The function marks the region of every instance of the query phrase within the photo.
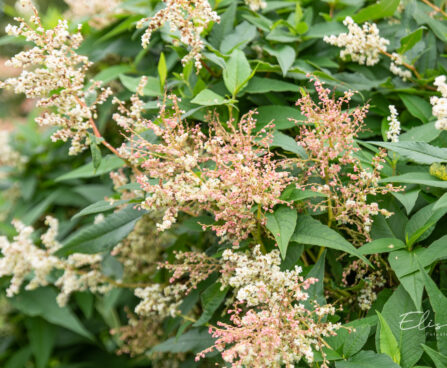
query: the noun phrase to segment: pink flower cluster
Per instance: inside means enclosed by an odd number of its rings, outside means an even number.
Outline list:
[[[254,133],[256,122],[253,111],[244,115],[237,124],[232,121],[222,124],[216,115],[209,119],[208,126],[209,134],[204,134],[200,125],[188,126],[184,120],[176,97],[172,96],[173,108],[168,110],[162,106],[158,125],[150,121],[138,121],[138,129],[143,123],[158,136],[158,142],[152,143],[135,133],[129,138],[130,144],[123,146],[120,151],[131,161],[139,163],[145,175],[140,175],[137,179],[147,196],[141,207],[145,209],[164,211],[163,222],[157,225],[161,231],[170,228],[175,221],[180,211],[195,215],[205,211],[211,213],[217,223],[210,226],[222,240],[230,240],[237,246],[241,240],[246,239],[259,223],[263,224],[265,220],[261,216],[261,210],[271,211],[274,206],[282,202],[279,198],[283,190],[292,180],[288,172],[283,169],[284,162],[276,161],[267,147],[272,138],[271,133],[264,129],[258,133]],[[131,126],[126,126],[129,132],[136,133]]]
[[[108,88],[100,88],[101,82],[91,81],[90,87],[85,88],[88,81],[86,74],[91,64],[87,57],[80,55],[76,52],[83,40],[81,33],[70,34],[67,20],[60,20],[56,28],[46,30],[42,25],[37,10],[33,8],[34,14],[28,23],[22,18],[16,18],[20,26],[7,25],[6,30],[7,35],[18,37],[23,36],[35,46],[19,53],[9,61],[7,65],[23,69],[19,77],[8,78],[5,82],[0,82],[0,88],[13,89],[16,94],[24,93],[27,98],[38,98],[37,106],[47,109],[42,115],[36,119],[37,123],[43,126],[56,126],[61,128],[51,136],[54,141],[61,140],[65,142],[71,138],[71,146],[69,154],[77,154],[88,147],[88,131],[92,126],[92,119],[96,118],[96,112],[98,105],[102,104],[113,92]]]
[[[334,335],[340,325],[324,321],[327,316],[335,313],[335,308],[331,305],[320,306],[311,301],[314,306],[310,311],[304,303],[309,297],[306,290],[319,280],[312,278],[304,279],[300,274],[302,269],[298,267],[290,271],[280,271],[281,260],[279,252],[275,250],[267,254],[262,254],[258,245],[251,254],[237,253],[230,250],[225,251],[222,259],[223,267],[221,280],[223,287],[229,286],[234,288],[235,301],[233,309],[229,310],[231,324],[218,322],[218,327],[210,327],[210,333],[217,339],[214,345],[199,354],[196,359],[204,357],[207,353],[216,349],[221,352],[224,360],[234,368],[251,367],[284,367],[291,368],[303,358],[309,363],[315,362],[314,351],[321,351],[324,361],[321,367],[327,367],[325,355],[322,349],[325,344],[324,337]]]
[[[159,265],[159,267],[174,272],[168,282],[173,283],[180,280],[184,281],[184,285],[188,288],[186,294],[195,289],[200,282],[206,280],[212,273],[220,270],[221,266],[220,261],[214,258],[209,257],[205,253],[197,252],[178,252],[175,254],[176,260],[180,263],[173,264],[166,262]]]
[[[392,214],[384,209],[380,209],[377,202],[369,203],[366,197],[401,190],[389,184],[383,187],[379,182],[385,156],[383,152],[373,157],[371,164],[365,164],[356,153],[360,150],[356,145],[355,139],[362,127],[364,119],[368,110],[368,105],[351,109],[345,109],[345,105],[349,104],[353,94],[350,90],[341,97],[337,99],[329,95],[331,91],[323,86],[322,82],[316,79],[314,83],[320,101],[316,104],[307,93],[297,103],[307,120],[300,128],[300,134],[297,139],[299,144],[306,150],[308,157],[298,161],[298,166],[303,170],[302,181],[314,191],[327,195],[327,200],[319,203],[313,208],[323,210],[328,210],[330,225],[334,219],[339,226],[348,232],[355,241],[369,240],[369,233],[373,222],[372,217],[380,213],[387,217]]]

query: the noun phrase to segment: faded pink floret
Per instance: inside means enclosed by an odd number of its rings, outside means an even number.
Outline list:
[[[162,210],[164,214],[163,221],[157,225],[160,230],[169,229],[175,221],[180,211],[196,216],[204,211],[211,213],[217,223],[210,226],[222,240],[229,240],[237,246],[241,240],[246,239],[259,223],[263,224],[265,220],[253,210],[271,211],[276,204],[283,203],[279,198],[283,190],[292,180],[289,173],[283,168],[284,162],[276,161],[267,146],[272,139],[272,133],[264,129],[254,134],[256,123],[254,111],[244,115],[236,125],[231,121],[224,124],[220,123],[217,116],[210,118],[208,123],[209,134],[205,135],[200,125],[189,126],[181,117],[182,112],[178,106],[178,98],[172,95],[173,109],[168,111],[163,105],[159,116],[160,126],[149,120],[140,119],[137,126],[152,129],[159,139],[155,144],[141,138],[129,124],[126,129],[134,135],[130,139],[130,146],[125,146],[121,151],[133,162],[138,162],[145,174],[136,178],[147,196],[141,207],[152,210]]]
[[[317,78],[314,82],[319,101],[315,103],[307,93],[296,103],[307,120],[300,128],[300,134],[297,138],[298,142],[306,151],[309,157],[298,161],[298,165],[303,171],[301,184],[307,181],[312,190],[326,195],[328,199],[314,206],[315,210],[329,210],[330,221],[335,220],[339,226],[350,234],[353,241],[360,244],[365,240],[370,240],[369,234],[374,216],[380,213],[387,217],[392,214],[388,211],[380,208],[377,202],[368,203],[367,197],[402,190],[390,184],[384,186],[379,183],[380,175],[386,155],[383,151],[373,157],[371,163],[365,164],[357,154],[360,148],[356,145],[355,140],[362,128],[364,119],[368,110],[368,105],[350,110],[348,105],[353,95],[351,91],[345,92],[343,96],[337,99],[329,95],[331,91],[324,86]],[[319,178],[319,182],[315,182],[315,178]]]
[[[229,310],[231,324],[219,322],[217,327],[210,327],[210,333],[216,340],[214,345],[199,354],[196,361],[215,349],[221,352],[222,358],[234,368],[251,367],[292,367],[302,359],[311,364],[314,360],[314,351],[320,351],[326,345],[324,338],[335,334],[340,325],[324,322],[326,317],[335,313],[335,308],[331,305],[319,306],[313,301],[309,301],[313,308],[308,309],[305,304],[309,297],[306,291],[319,280],[312,278],[304,279],[300,274],[302,269],[297,266],[294,270],[280,271],[281,260],[279,252],[275,250],[267,254],[262,254],[258,245],[251,254],[242,253],[226,250],[222,256],[223,267],[221,281],[223,287],[234,287],[235,302],[233,308]],[[327,367],[325,353],[321,351],[324,360],[322,367]]]
[[[181,280],[183,281],[186,288],[186,294],[195,289],[200,282],[206,280],[212,273],[221,269],[221,264],[219,260],[208,256],[204,253],[194,252],[175,252],[175,258],[180,263],[172,264],[168,262],[159,264],[159,268],[163,268],[173,272],[173,273],[169,281],[171,283]]]

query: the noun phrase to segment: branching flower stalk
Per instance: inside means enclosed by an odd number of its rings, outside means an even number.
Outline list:
[[[169,23],[171,32],[179,32],[180,36],[180,41],[191,48],[190,52],[181,60],[185,66],[192,59],[198,72],[202,66],[202,57],[201,53],[204,46],[200,36],[202,32],[206,29],[211,22],[219,22],[220,18],[215,11],[213,11],[207,0],[164,0],[166,7],[160,10],[152,17],[142,19],[137,23],[137,28],[141,28],[145,27],[147,22],[149,23],[142,37],[142,44],[145,48],[148,46],[152,33],[156,30],[160,28],[166,23]],[[174,44],[178,44],[178,41],[174,39]]]
[[[402,55],[395,53],[390,54],[387,50],[390,40],[380,37],[378,27],[374,23],[372,24],[365,22],[362,27],[356,24],[351,17],[347,17],[342,23],[348,27],[348,33],[343,33],[337,36],[333,35],[324,37],[323,40],[329,44],[344,48],[340,53],[340,57],[345,60],[348,55],[353,61],[370,66],[377,64],[380,60],[379,55],[384,55],[390,58],[391,62],[390,67],[390,71],[394,74],[399,76],[404,80],[410,79],[412,71],[416,78],[421,79],[420,75],[414,66],[409,64],[404,61]],[[408,71],[402,70],[399,66],[401,65],[410,70]]]
[[[265,218],[258,219],[255,209],[260,206],[263,211],[271,211],[275,205],[285,202],[279,199],[282,191],[293,179],[283,166],[288,162],[276,160],[268,148],[272,133],[265,129],[254,135],[254,129],[256,124],[255,113],[251,112],[242,117],[237,125],[229,124],[226,130],[215,115],[209,118],[209,136],[204,134],[199,125],[191,126],[181,118],[183,113],[178,105],[179,98],[172,96],[173,108],[169,110],[162,106],[157,120],[160,124],[144,119],[138,110],[139,103],[133,102],[133,111],[122,108],[114,117],[118,124],[129,132],[129,144],[123,145],[120,151],[130,161],[140,166],[143,173],[137,179],[147,196],[141,208],[164,212],[163,221],[156,226],[162,231],[170,228],[181,211],[197,216],[203,211],[211,213],[217,223],[210,226],[222,240],[229,240],[236,246],[256,230],[257,222],[265,223]],[[152,130],[160,142],[152,143],[141,137],[137,132],[144,128]]]
[[[6,63],[11,66],[23,69],[20,76],[8,79],[0,84],[0,88],[13,89],[15,93],[24,93],[27,98],[38,98],[37,106],[47,109],[36,121],[40,126],[55,126],[61,128],[52,135],[52,141],[60,140],[64,141],[71,140],[70,155],[74,155],[86,149],[91,142],[88,136],[90,128],[102,144],[114,154],[122,158],[119,152],[103,138],[96,125],[95,121],[98,106],[105,102],[112,93],[110,88],[101,87],[101,82],[87,79],[87,72],[92,63],[86,57],[75,53],[83,40],[79,26],[76,34],[70,34],[67,21],[60,21],[54,29],[44,30],[37,9],[33,7],[34,15],[30,17],[29,23],[22,18],[16,18],[20,26],[7,25],[6,32],[10,35],[18,37],[23,36],[28,41],[32,42],[35,46],[29,50],[22,51]],[[87,81],[90,85],[86,88]]]
[[[298,181],[297,187],[302,189],[308,187],[315,191],[326,195],[328,199],[312,206],[316,209],[328,210],[328,225],[331,226],[335,220],[339,228],[347,231],[357,245],[361,245],[364,241],[370,239],[369,234],[374,216],[380,213],[387,217],[392,214],[384,209],[380,209],[377,202],[369,203],[366,197],[401,190],[389,184],[385,186],[379,184],[380,175],[385,157],[385,153],[381,152],[373,158],[370,168],[364,168],[359,157],[355,156],[359,149],[355,144],[355,139],[362,127],[368,109],[368,105],[350,110],[344,110],[344,106],[350,103],[353,93],[349,91],[337,99],[330,97],[330,90],[325,88],[319,80],[315,80],[314,84],[317,92],[319,101],[315,103],[307,93],[297,103],[307,120],[300,128],[300,134],[297,138],[298,144],[304,148],[308,157],[295,160],[302,171],[302,176]]]
[[[217,327],[211,327],[210,332],[217,339],[214,345],[197,356],[197,360],[215,349],[221,352],[222,358],[234,368],[249,367],[292,367],[302,359],[311,365],[314,361],[314,349],[321,352],[324,360],[321,367],[328,367],[325,352],[321,349],[326,345],[324,338],[335,334],[341,325],[323,321],[325,317],[335,313],[335,308],[331,305],[320,306],[310,300],[306,290],[318,280],[313,278],[304,279],[300,274],[302,269],[298,267],[290,271],[281,271],[279,266],[281,262],[279,251],[275,250],[263,256],[260,247],[256,246],[250,254],[228,250],[223,253],[221,277],[222,288],[233,287],[236,300],[229,312],[231,324],[219,322]],[[313,305],[311,310],[306,307],[306,303]]]

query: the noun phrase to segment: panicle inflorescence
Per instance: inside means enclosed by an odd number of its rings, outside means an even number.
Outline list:
[[[170,232],[157,233],[156,226],[157,217],[151,214],[146,214],[138,221],[130,234],[112,250],[112,254],[120,261],[123,266],[123,280],[132,282],[145,279],[151,277],[157,269],[158,263],[162,260],[162,256],[165,248],[173,242],[175,238]]]
[[[69,153],[73,155],[85,149],[88,145],[88,130],[91,126],[91,119],[96,117],[96,108],[106,100],[111,93],[109,88],[100,88],[100,82],[92,81],[89,88],[85,88],[86,81],[86,72],[91,64],[87,57],[76,53],[83,39],[81,33],[70,34],[67,20],[60,20],[57,26],[53,29],[45,30],[42,25],[36,9],[35,13],[30,19],[29,23],[21,18],[16,18],[20,25],[8,25],[5,30],[9,35],[18,37],[22,36],[35,45],[31,49],[20,52],[6,63],[11,66],[23,69],[20,76],[8,79],[0,84],[0,88],[12,89],[16,93],[23,93],[28,98],[38,98],[37,106],[48,110],[35,120],[42,126],[56,126],[61,128],[52,135],[52,139],[66,141],[71,138],[71,147]]]
[[[266,1],[260,0],[245,0],[246,5],[253,11],[256,11],[264,9],[268,6],[267,5]]]
[[[27,159],[26,157],[22,155],[15,149],[11,145],[11,135],[9,131],[5,130],[0,130],[0,167],[4,166],[13,167],[16,169],[20,169],[26,163]]]
[[[324,36],[323,40],[332,45],[343,48],[340,52],[340,57],[345,60],[348,55],[353,61],[363,65],[372,66],[376,64],[380,61],[380,55],[384,54],[391,58],[390,67],[390,71],[404,80],[410,79],[412,75],[409,70],[402,69],[400,66],[404,64],[403,56],[397,53],[387,54],[387,47],[390,42],[379,35],[379,30],[376,24],[372,24],[365,22],[362,27],[355,23],[353,19],[348,16],[342,23],[348,27],[348,33],[344,33],[337,35]]]
[[[438,76],[435,80],[434,84],[437,88],[438,92],[440,92],[442,97],[440,98],[436,96],[431,97],[430,101],[433,107],[432,110],[433,115],[438,119],[435,124],[436,129],[441,130],[447,130],[447,89],[446,76],[442,75],[443,76]]]
[[[300,134],[297,139],[299,144],[304,148],[308,156],[304,159],[298,159],[298,165],[303,171],[302,180],[298,186],[310,186],[312,190],[326,195],[328,199],[314,205],[314,209],[328,210],[329,216],[329,221],[336,220],[339,226],[350,233],[353,237],[353,241],[357,240],[361,243],[365,238],[370,239],[369,234],[374,216],[380,213],[385,216],[391,216],[390,212],[384,209],[380,209],[377,202],[368,203],[367,197],[399,190],[390,184],[384,186],[379,183],[380,175],[385,157],[385,153],[381,152],[374,157],[370,167],[364,167],[360,159],[356,154],[359,150],[355,143],[355,139],[361,129],[368,109],[368,105],[350,110],[344,110],[344,106],[350,102],[353,92],[347,92],[341,97],[337,99],[330,97],[330,90],[324,87],[320,81],[315,80],[315,86],[319,100],[318,104],[313,101],[308,93],[296,102],[307,121],[300,128]],[[354,225],[354,229],[344,225]],[[320,181],[311,180],[319,177]],[[356,239],[360,235],[362,239]]]
[[[374,256],[370,258],[376,268],[373,269],[361,260],[356,260],[344,269],[342,276],[342,281],[344,285],[358,291],[357,295],[353,297],[348,301],[353,303],[356,302],[361,310],[368,311],[377,298],[377,293],[385,287],[386,282],[381,269],[382,264]],[[352,280],[354,281],[348,282],[348,276],[353,275]],[[361,285],[360,289],[357,287]]]
[[[377,64],[380,59],[380,53],[387,50],[386,49],[389,44],[389,40],[380,37],[378,27],[374,23],[372,24],[365,22],[362,27],[356,24],[351,17],[347,17],[343,22],[343,24],[348,27],[348,33],[343,33],[337,36],[333,35],[329,36],[325,36],[323,40],[329,44],[344,48],[340,53],[340,55],[344,60],[349,54],[353,61],[370,66]]]
[[[389,108],[390,112],[390,116],[386,117],[389,123],[389,128],[387,132],[387,139],[391,141],[392,142],[398,142],[401,129],[400,121],[398,119],[398,113],[394,105],[390,105]]]
[[[219,122],[217,116],[209,119],[209,135],[204,135],[199,124],[191,127],[182,119],[182,112],[179,107],[177,98],[172,95],[173,109],[166,110],[162,106],[159,118],[160,126],[148,120],[136,120],[138,130],[142,126],[152,130],[158,137],[158,142],[152,143],[135,134],[128,123],[130,145],[122,146],[121,154],[130,161],[139,164],[143,172],[137,179],[147,196],[141,207],[150,210],[160,210],[164,212],[163,221],[157,225],[160,230],[169,229],[176,220],[180,211],[195,215],[205,211],[212,213],[217,223],[209,226],[223,239],[230,239],[236,246],[242,240],[247,238],[264,219],[253,212],[253,208],[270,212],[274,206],[282,202],[279,198],[284,189],[292,180],[288,172],[281,169],[284,162],[276,161],[267,147],[272,138],[271,132],[264,129],[254,134],[256,123],[253,112],[244,115],[236,126],[233,121],[227,122],[227,129]]]
[[[5,237],[0,237],[0,249],[3,255],[0,259],[0,277],[7,276],[12,276],[7,292],[9,297],[19,293],[21,287],[29,275],[34,274],[25,289],[29,290],[48,285],[48,277],[53,270],[59,270],[64,273],[55,281],[55,285],[59,287],[61,291],[57,298],[59,305],[64,306],[68,301],[69,295],[75,291],[91,290],[89,291],[104,293],[110,289],[110,285],[106,284],[98,268],[103,258],[99,255],[94,255],[75,253],[64,259],[58,257],[54,254],[61,246],[56,238],[58,231],[58,221],[51,217],[47,217],[46,222],[49,227],[46,233],[41,236],[42,248],[35,245],[32,236],[34,229],[18,221],[12,222],[18,233],[11,242]]]
[[[110,0],[106,1],[102,0],[64,0],[69,7],[66,17],[69,19],[77,19],[86,17],[90,18],[89,24],[97,28],[104,28],[114,21],[113,15],[119,12],[118,6],[121,4],[122,0]]]
[[[200,37],[201,34],[211,22],[219,22],[220,19],[216,12],[212,10],[211,6],[207,0],[164,0],[166,6],[157,12],[154,16],[140,20],[137,25],[137,28],[143,28],[149,20],[149,24],[142,38],[142,43],[143,47],[147,47],[153,32],[162,27],[165,23],[169,23],[171,32],[179,32],[180,41],[191,48],[190,52],[181,60],[184,65],[193,59],[197,70],[202,68],[201,62],[202,56],[201,54],[204,44]]]
[[[314,360],[314,349],[322,352],[324,361],[322,366],[326,366],[325,354],[321,349],[325,345],[324,337],[333,335],[340,326],[329,322],[323,322],[324,318],[335,313],[335,308],[331,305],[320,306],[308,300],[309,296],[306,290],[318,280],[313,278],[304,279],[301,275],[301,268],[297,267],[290,271],[281,271],[280,266],[281,260],[279,252],[275,250],[267,254],[262,254],[258,245],[251,254],[237,253],[230,250],[225,251],[222,258],[222,275],[220,281],[223,287],[232,287],[236,298],[233,308],[229,309],[231,324],[218,322],[218,327],[210,327],[210,332],[216,339],[214,346],[200,353],[196,359],[215,349],[221,352],[223,359],[234,367],[240,368],[244,366],[255,367],[294,367],[302,358],[311,364]],[[305,307],[305,301],[314,304],[312,308]]]

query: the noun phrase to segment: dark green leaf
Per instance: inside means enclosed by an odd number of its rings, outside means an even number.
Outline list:
[[[362,351],[346,361],[339,361],[335,362],[335,367],[338,368],[393,368],[400,368],[400,366],[394,362],[389,356],[382,354],[378,354],[371,351]]]
[[[299,243],[307,244],[330,248],[339,250],[353,255],[363,260],[369,264],[369,261],[350,243],[342,237],[342,236],[332,229],[309,216],[299,216],[296,229],[290,240]]]
[[[232,95],[236,96],[239,90],[241,90],[245,84],[249,79],[252,72],[251,68],[247,60],[245,55],[242,51],[238,50],[234,50],[228,62],[226,63],[226,67],[223,72],[223,77],[225,85],[228,90]]]
[[[55,179],[57,181],[62,181],[74,179],[94,177],[104,174],[121,167],[125,164],[123,160],[113,155],[106,155],[101,161],[101,163],[97,169],[94,168],[93,161],[87,164],[74,170]]]
[[[400,3],[400,0],[381,0],[377,3],[369,6],[360,10],[353,18],[354,21],[358,23],[362,23],[366,21],[375,20],[383,18],[392,16],[396,10]]]
[[[204,106],[213,106],[226,104],[230,101],[228,100],[209,89],[204,89],[193,99],[190,101],[193,103]]]
[[[297,220],[297,211],[287,206],[280,206],[272,213],[266,213],[267,222],[266,226],[273,235],[277,243],[283,259],[286,257],[287,249],[289,242],[291,237],[294,232]]]
[[[30,291],[23,291],[18,295],[10,299],[13,306],[25,314],[31,316],[40,316],[49,322],[66,328],[82,336],[92,340],[94,339],[90,332],[84,327],[68,307],[61,307],[57,304],[56,299],[57,294],[51,287],[46,287]]]
[[[46,368],[52,352],[55,341],[55,334],[54,327],[43,319],[39,317],[35,317],[26,319],[26,323],[31,349],[35,358],[37,368]]]
[[[379,340],[380,344],[380,352],[387,355],[391,357],[395,363],[399,364],[401,359],[399,347],[397,342],[388,324],[385,319],[380,313],[381,312],[376,311],[379,318],[380,326]]]
[[[201,298],[203,312],[199,319],[194,323],[194,326],[200,326],[206,323],[210,320],[214,313],[219,307],[223,302],[228,291],[228,287],[221,290],[222,286],[218,281],[210,286],[202,293]]]
[[[79,230],[62,243],[62,248],[57,251],[58,256],[66,256],[76,252],[92,254],[102,252],[111,248],[117,244],[123,239],[132,231],[137,220],[147,212],[143,210],[134,209],[134,205],[131,205],[121,210],[106,217],[105,220],[99,223],[90,225]]]
[[[399,154],[404,158],[416,162],[414,163],[425,164],[430,165],[437,162],[447,162],[447,148],[442,148],[431,145],[427,143],[421,142],[412,142],[408,141],[406,142],[368,142],[368,143],[383,147],[393,151]]]
[[[401,39],[400,42],[401,46],[400,47],[397,51],[402,54],[408,51],[414,47],[422,38],[423,32],[425,28],[426,27],[421,27],[406,36]]]
[[[369,243],[364,244],[359,250],[363,255],[383,253],[392,252],[401,249],[406,248],[406,246],[400,239],[392,238],[382,238],[380,239],[376,239]]]
[[[430,103],[420,97],[414,95],[404,94],[399,94],[399,96],[410,113],[411,114],[419,119],[425,123],[431,118],[432,114],[432,108]]]
[[[151,352],[161,352],[159,353],[167,352],[174,353],[199,352],[203,350],[212,345],[214,341],[206,329],[204,330],[194,329],[189,331],[177,338],[175,337],[169,339],[157,345],[151,349]]]

